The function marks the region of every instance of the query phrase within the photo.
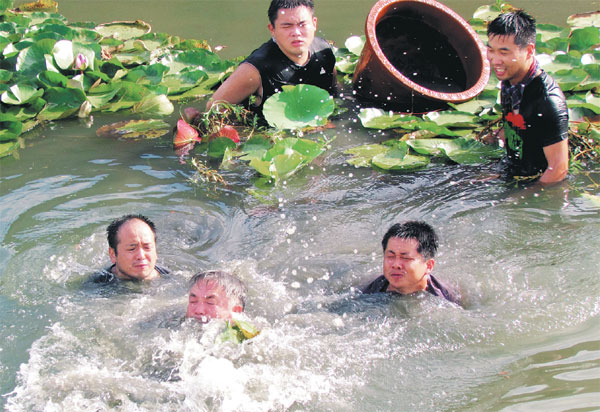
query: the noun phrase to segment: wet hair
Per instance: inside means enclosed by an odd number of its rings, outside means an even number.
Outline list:
[[[536,22],[534,18],[522,10],[518,10],[501,14],[488,24],[487,29],[487,33],[488,37],[497,36],[514,36],[514,43],[522,49],[531,43],[535,44],[536,40]]]
[[[224,288],[227,297],[233,305],[240,305],[244,310],[247,290],[245,284],[235,276],[228,272],[217,270],[208,270],[210,271],[199,272],[192,277],[189,283],[188,292],[198,281],[213,281],[219,286]]]
[[[383,251],[385,252],[390,238],[395,237],[403,239],[414,239],[418,242],[417,252],[421,254],[425,260],[431,259],[435,256],[438,246],[438,237],[433,228],[427,223],[419,221],[409,221],[402,223],[396,223],[390,227],[384,236],[382,241]]]
[[[137,219],[145,223],[149,226],[153,233],[156,242],[156,234],[155,225],[150,219],[145,216],[138,214],[130,214],[121,217],[112,221],[109,225],[106,230],[108,243],[110,248],[114,250],[116,256],[117,252],[117,248],[118,242],[117,234],[120,227],[125,223],[131,220]]]
[[[272,0],[268,10],[268,17],[271,24],[274,25],[277,18],[277,12],[281,9],[291,9],[299,7],[304,6],[308,8],[312,11],[314,10],[314,4],[312,0]]]

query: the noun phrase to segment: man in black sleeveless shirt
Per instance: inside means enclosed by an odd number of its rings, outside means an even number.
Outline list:
[[[390,227],[384,236],[382,244],[384,254],[383,267],[383,274],[374,280],[361,291],[366,294],[384,292],[395,293],[405,295],[424,291],[436,296],[439,296],[453,303],[460,304],[458,295],[431,274],[435,263],[434,258],[438,245],[437,235],[432,227],[425,222],[409,221],[401,224],[397,223]]]
[[[510,163],[510,174],[516,176],[538,178],[541,183],[551,183],[562,181],[567,175],[569,163],[568,140],[568,111],[565,97],[556,82],[540,68],[535,56],[536,27],[534,19],[522,10],[501,14],[489,24],[487,30],[488,36],[487,57],[498,79],[502,81],[501,88],[501,101],[503,113],[503,125],[498,137],[504,141]]]
[[[335,57],[332,49],[328,42],[315,36],[317,19],[313,14],[314,6],[312,0],[272,0],[268,13],[270,22],[267,26],[273,38],[265,43],[242,62],[234,72],[217,90],[207,104],[207,110],[216,102],[223,101],[236,104],[243,103],[253,110],[260,113],[265,100],[272,95],[282,90],[282,85],[310,84],[325,89],[331,94],[336,93]],[[249,102],[251,95],[255,98],[253,102]]]

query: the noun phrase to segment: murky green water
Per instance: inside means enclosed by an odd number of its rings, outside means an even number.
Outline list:
[[[517,189],[497,181],[481,182],[491,168],[437,165],[416,173],[392,175],[347,166],[345,148],[385,139],[379,132],[366,131],[349,116],[324,133],[335,139],[324,157],[274,190],[276,205],[266,206],[246,192],[252,187],[252,173],[245,167],[223,173],[229,186],[211,191],[189,183],[190,167],[179,164],[168,137],[142,142],[107,140],[94,135],[99,126],[123,119],[119,116],[96,116],[91,129],[76,121],[63,121],[44,127],[20,152],[21,159],[0,159],[0,394],[0,405],[11,411],[280,411],[590,411],[600,409],[600,236],[600,209],[582,191],[600,196],[600,169],[597,164],[561,185],[540,191]],[[171,1],[165,2],[61,1],[61,12],[71,20],[103,21],[142,18],[156,29],[227,45],[228,58],[243,54],[266,38],[266,1]],[[413,297],[359,296],[352,290],[378,275],[381,269],[380,239],[392,222],[422,218],[438,228],[442,241],[435,274],[461,288],[466,309],[459,309],[428,295]],[[143,212],[158,224],[159,262],[174,270],[173,278],[109,295],[81,285],[92,271],[109,263],[104,228],[115,216]],[[247,314],[263,329],[259,336],[243,346],[214,345],[215,325],[177,324],[186,306],[186,282],[197,270],[220,268],[236,271],[249,287]],[[340,42],[351,34],[360,34],[372,2],[322,0],[317,6],[322,35]],[[597,2],[569,2],[524,2],[514,4],[534,10],[540,21],[560,23],[558,16],[597,8]],[[466,17],[474,10],[476,2],[446,2]],[[549,4],[562,4],[551,12]]]

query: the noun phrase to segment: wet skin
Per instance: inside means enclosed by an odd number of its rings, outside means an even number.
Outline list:
[[[428,277],[434,266],[434,259],[424,259],[422,255],[417,251],[418,243],[415,239],[404,239],[395,237],[391,237],[388,242],[384,255],[383,268],[384,276],[389,282],[388,291],[403,294],[409,294],[417,291],[426,289]]]
[[[233,312],[242,312],[242,307],[238,305],[232,305],[227,296],[224,288],[213,281],[200,280],[190,289],[186,317],[193,318],[205,323],[214,318],[221,319],[231,319]]]
[[[133,219],[124,223],[119,229],[117,233],[117,245],[116,250],[109,247],[109,255],[114,266],[112,270],[115,275],[121,279],[138,280],[149,280],[158,276],[155,266],[157,259],[155,236],[150,227],[144,222],[138,219]]]

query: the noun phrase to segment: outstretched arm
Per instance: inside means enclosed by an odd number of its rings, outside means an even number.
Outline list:
[[[567,175],[569,163],[568,138],[561,141],[545,147],[543,149],[548,165],[547,169],[545,170],[540,179],[540,183],[552,183],[562,181]]]
[[[261,79],[258,70],[252,65],[248,63],[241,63],[236,69],[216,91],[207,103],[206,110],[210,109],[213,103],[219,101],[223,101],[234,104],[240,103],[253,94],[257,92],[261,92]]]

